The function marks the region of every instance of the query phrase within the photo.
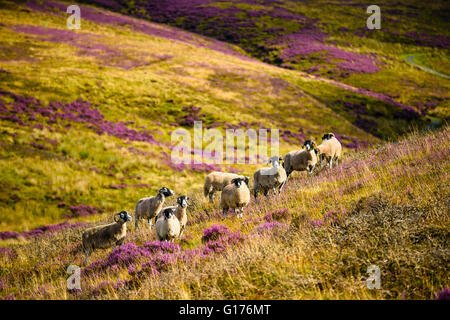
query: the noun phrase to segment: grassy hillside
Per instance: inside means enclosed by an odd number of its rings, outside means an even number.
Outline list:
[[[420,114],[441,118],[449,118],[448,106],[449,80],[429,74],[406,63],[402,55],[417,55],[419,60],[424,66],[450,76],[450,30],[448,20],[450,5],[448,1],[425,2],[416,0],[377,1],[381,14],[381,30],[369,30],[366,26],[368,3],[359,1],[335,0],[296,1],[292,0],[275,1],[267,0],[196,0],[188,2],[181,0],[143,1],[117,1],[113,2],[90,0],[85,2],[97,4],[130,15],[178,27],[237,45],[254,57],[266,62],[286,68],[303,71],[318,76],[340,81],[344,83],[385,95],[400,103],[408,105]]]
[[[0,207],[5,216],[0,222],[1,230],[26,231],[41,225],[58,222],[72,216],[76,221],[90,219],[82,216],[102,211],[110,212],[119,208],[131,209],[139,198],[153,194],[164,184],[181,193],[200,186],[205,173],[214,169],[231,170],[229,165],[198,165],[183,167],[175,166],[170,160],[170,134],[180,126],[191,130],[193,120],[202,120],[204,128],[215,127],[223,131],[227,128],[280,128],[281,154],[298,147],[307,137],[320,138],[325,131],[336,131],[348,152],[380,140],[379,135],[391,136],[407,127],[410,121],[408,110],[375,98],[364,96],[319,80],[310,79],[294,71],[282,69],[250,59],[235,47],[178,30],[82,6],[82,29],[73,31],[66,29],[66,4],[60,4],[53,10],[44,11],[38,6],[3,1],[0,11],[2,22],[0,27],[2,52],[0,62],[1,94],[1,180],[4,187],[0,193]],[[328,103],[327,99],[335,99],[337,104],[348,109],[347,113],[338,116]],[[251,176],[257,166],[240,165],[234,169]],[[375,114],[384,114],[375,121]],[[86,205],[93,207],[86,212]]]
[[[446,128],[426,135],[413,134],[398,143],[389,143],[347,158],[342,165],[333,170],[324,171],[311,178],[298,175],[289,182],[284,193],[276,200],[272,197],[253,202],[246,208],[243,220],[231,215],[223,220],[218,210],[211,211],[206,205],[199,190],[189,194],[193,199],[188,209],[189,219],[186,235],[174,244],[154,241],[154,233],[149,234],[148,230],[129,228],[125,245],[113,250],[100,250],[91,256],[91,264],[82,268],[81,291],[68,292],[66,288],[66,269],[70,264],[82,265],[84,257],[78,250],[82,228],[70,225],[62,232],[48,232],[40,236],[13,242],[1,251],[0,275],[2,279],[0,295],[4,298],[49,299],[435,299],[448,285],[450,203],[449,194],[449,146],[450,130]],[[381,272],[381,290],[371,290],[366,287],[368,265],[377,265]],[[112,220],[107,216],[99,223]]]
[[[115,12],[81,3],[81,30],[68,30],[66,24],[68,3],[52,1],[0,1],[0,298],[182,298],[421,298],[428,299],[449,284],[444,270],[448,262],[448,127],[425,135],[415,134],[394,144],[413,127],[421,129],[448,118],[448,80],[412,67],[402,54],[415,54],[415,62],[448,75],[447,31],[437,17],[430,25],[444,44],[430,43],[431,39],[418,43],[393,43],[377,36],[342,35],[335,44],[330,43],[341,25],[356,26],[345,19],[344,9],[336,13],[335,26],[320,13],[321,1],[307,3],[293,2],[248,1],[244,3],[192,1],[186,6],[172,6],[142,7],[144,3],[100,2]],[[238,172],[250,176],[263,164],[176,164],[171,161],[171,134],[180,127],[193,133],[194,121],[202,121],[203,129],[280,129],[280,156],[298,148],[310,137],[320,143],[323,132],[334,132],[343,145],[344,164],[307,180],[304,173],[295,172],[280,199],[252,201],[241,221],[232,216],[222,221],[217,202],[209,205],[200,192],[206,173],[215,170]],[[154,233],[129,227],[126,245],[113,251],[98,251],[91,258],[92,264],[83,270],[82,293],[65,291],[67,265],[83,263],[78,247],[82,230],[88,226],[112,221],[112,214],[126,209],[133,214],[138,199],[155,194],[163,185],[190,197],[188,233],[174,245],[154,242]],[[313,45],[350,57],[352,69],[367,58],[379,69],[375,72],[326,73],[309,70],[314,65],[324,69],[348,65],[345,61],[313,58],[315,52],[298,60],[280,61],[285,49],[255,48],[255,44],[269,44],[268,34],[289,38],[307,26],[321,36]],[[369,264],[379,265],[386,283],[381,291],[368,291],[363,280]],[[218,29],[209,30],[213,22],[203,18],[203,12],[221,13],[215,21]],[[241,35],[239,41],[217,36],[219,29]],[[201,20],[193,21],[182,16],[193,7]],[[231,28],[242,21],[249,21],[252,27]],[[276,25],[282,29],[260,33],[261,29]],[[420,18],[411,18],[411,25],[422,26]],[[225,23],[232,12],[236,17],[230,25]],[[374,241],[370,234],[384,234]],[[242,11],[255,14],[251,20]],[[169,7],[172,15],[161,13]],[[175,204],[176,196],[165,203]],[[166,288],[163,283],[178,283]]]

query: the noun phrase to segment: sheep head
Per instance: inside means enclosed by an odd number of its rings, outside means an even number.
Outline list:
[[[327,133],[323,135],[322,140],[328,140],[334,137],[334,134],[332,133]]]
[[[235,178],[231,180],[231,184],[232,183],[237,187],[239,188],[242,184],[242,182],[245,182],[248,186],[248,179],[250,178],[246,177],[243,177],[245,178],[238,177],[240,178]]]
[[[188,202],[186,201],[190,200],[190,198],[184,195],[181,196],[177,198],[177,202],[181,207],[186,208],[188,204]]]
[[[270,158],[268,164],[272,164],[273,167],[278,167],[282,158],[277,156],[274,156]]]
[[[170,208],[166,208],[163,212],[163,214],[165,218],[165,219],[169,219],[173,217],[174,213],[174,210],[176,209]]]
[[[174,194],[174,193],[171,189],[164,187],[163,187],[157,192],[160,194],[164,195],[166,197],[173,196]]]
[[[132,220],[132,218],[128,213],[127,211],[121,211],[121,212],[116,214],[114,217],[114,221],[117,222],[121,221],[121,222],[125,223]]]

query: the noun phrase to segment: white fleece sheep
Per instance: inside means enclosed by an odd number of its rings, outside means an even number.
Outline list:
[[[172,206],[163,208],[160,212],[155,218],[155,223],[163,214],[164,210],[170,208],[174,210],[174,214],[178,219],[180,223],[180,228],[181,228],[179,237],[181,237],[185,229],[187,222],[187,208],[188,202],[190,198],[184,195],[177,197],[177,206]]]
[[[85,263],[88,264],[90,254],[96,249],[102,249],[113,248],[113,250],[116,245],[120,246],[123,242],[126,236],[127,231],[126,222],[132,220],[132,217],[125,211],[123,211],[117,214],[116,214],[114,218],[115,222],[110,224],[102,225],[90,228],[84,231],[82,235],[82,248],[85,254]]]
[[[283,166],[286,171],[287,176],[287,180],[290,174],[294,171],[307,171],[308,175],[311,175],[317,162],[315,142],[311,140],[306,140],[303,146],[307,149],[305,150],[291,151],[284,157],[283,162]]]
[[[243,176],[231,173],[215,171],[208,174],[205,179],[204,188],[204,196],[207,197],[209,196],[209,201],[213,203],[213,198],[215,191],[222,191],[224,187],[230,184],[232,179],[239,178],[239,177],[243,178]]]
[[[342,146],[340,142],[336,138],[333,133],[326,133],[322,138],[322,143],[318,146],[317,146],[320,165],[323,166],[322,163],[323,159],[325,159],[326,165],[332,168],[333,161],[335,161],[337,166],[342,152]]]
[[[221,196],[220,206],[223,210],[223,218],[226,218],[226,214],[231,207],[236,213],[236,209],[238,209],[237,217],[243,217],[243,208],[249,204],[250,200],[250,191],[248,187],[248,177],[244,177],[242,178],[236,178],[231,181],[231,184],[227,185],[222,191]]]
[[[181,228],[180,223],[178,219],[174,214],[175,209],[173,207],[169,207],[164,209],[161,216],[159,218],[156,223],[156,237],[158,241],[169,241],[173,242],[175,238],[179,236]]]
[[[253,192],[256,200],[259,189],[263,191],[265,196],[267,196],[269,190],[272,189],[275,196],[278,188],[278,194],[280,194],[285,183],[287,178],[286,170],[280,165],[281,158],[276,156],[269,159],[269,164],[272,164],[272,167],[268,168],[261,168],[255,172],[254,177],[254,185]]]
[[[150,231],[152,227],[152,218],[158,215],[162,208],[166,197],[172,196],[174,193],[173,191],[163,186],[158,192],[156,196],[144,198],[139,200],[136,205],[135,214],[135,225],[136,231],[138,228],[138,223],[140,219],[146,219],[148,220]]]

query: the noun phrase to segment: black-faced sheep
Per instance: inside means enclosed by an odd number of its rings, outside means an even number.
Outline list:
[[[336,138],[333,133],[325,133],[322,138],[322,143],[317,147],[319,159],[321,166],[324,159],[325,159],[325,164],[331,168],[334,160],[337,165],[341,155],[342,150],[342,146],[340,142]]]
[[[232,183],[228,185],[222,190],[221,197],[220,206],[223,211],[223,217],[226,218],[226,214],[230,208],[235,210],[238,209],[237,217],[243,217],[243,208],[249,204],[250,200],[250,191],[248,187],[248,177],[241,177],[239,178],[235,178],[230,182]]]
[[[232,173],[214,171],[208,174],[205,179],[204,188],[204,196],[209,197],[209,201],[213,203],[213,198],[215,191],[222,191],[224,187],[230,184],[232,179],[239,178],[243,178],[243,176]]]
[[[307,149],[305,150],[291,151],[284,157],[283,162],[283,166],[286,171],[287,177],[288,178],[290,174],[294,171],[307,171],[308,175],[311,175],[317,162],[317,158],[316,153],[317,151],[315,142],[311,140],[305,140],[303,147]]]
[[[174,214],[175,210],[172,206],[168,208],[166,208],[162,211],[162,215],[159,218],[156,223],[156,237],[158,241],[169,241],[173,242],[176,237],[179,237],[180,233],[180,223],[178,219]]]
[[[138,229],[138,223],[140,219],[146,219],[148,220],[150,231],[152,227],[152,219],[160,212],[163,207],[164,202],[166,197],[173,196],[174,192],[166,187],[162,187],[158,192],[156,196],[144,198],[139,200],[136,205],[135,214],[135,228]]]
[[[178,219],[180,223],[180,228],[181,228],[179,237],[180,236],[181,237],[185,229],[185,227],[187,223],[187,210],[188,202],[190,198],[184,195],[177,197],[177,206],[173,206],[167,207],[162,209],[159,214],[155,217],[155,222],[163,215],[163,211],[166,209],[170,208],[174,209],[174,214]]]
[[[272,164],[272,167],[268,168],[262,168],[256,171],[254,175],[254,186],[253,190],[255,199],[257,198],[258,192],[260,188],[263,192],[266,197],[271,188],[276,196],[278,189],[278,194],[280,194],[285,183],[287,178],[286,170],[280,165],[281,158],[276,156],[269,159],[269,164]]]
[[[85,254],[85,263],[88,264],[89,262],[89,257],[92,251],[96,249],[103,249],[112,248],[114,249],[116,245],[120,246],[123,242],[126,236],[127,231],[126,222],[132,220],[132,217],[125,211],[123,211],[117,214],[116,214],[114,218],[115,222],[110,224],[93,227],[88,229],[83,232],[82,237],[82,248]]]

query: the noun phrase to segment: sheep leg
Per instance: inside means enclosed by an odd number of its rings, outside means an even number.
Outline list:
[[[241,207],[240,210],[241,213],[240,214],[241,219],[243,216],[243,207]]]
[[[152,228],[152,218],[149,218],[148,220],[149,226],[150,232]]]
[[[276,187],[273,187],[272,189],[273,191],[273,195],[276,196],[277,194]]]
[[[281,192],[286,182],[285,180],[279,187],[279,191],[278,194],[281,194]]]
[[[209,192],[209,202],[211,203],[215,202],[213,201],[214,191],[210,191],[212,192]]]
[[[184,232],[185,226],[182,226],[180,230],[180,233],[178,237],[180,240]]]
[[[135,230],[138,230],[138,224],[139,218],[137,217],[135,217]]]
[[[254,189],[254,193],[255,201],[257,199],[258,191],[259,187],[257,186],[255,186]]]
[[[284,183],[284,184],[287,183],[288,180],[290,175],[292,172],[293,171],[290,171],[286,170],[286,179]]]
[[[88,265],[89,263],[90,250],[88,249],[86,250],[85,251],[85,265]]]
[[[223,219],[226,219],[226,214],[228,210],[228,208],[224,208],[223,211]]]
[[[329,164],[330,170],[332,167],[333,157],[332,159],[331,157]]]
[[[265,189],[264,192],[264,196],[266,196],[267,198],[268,194],[268,189]]]

